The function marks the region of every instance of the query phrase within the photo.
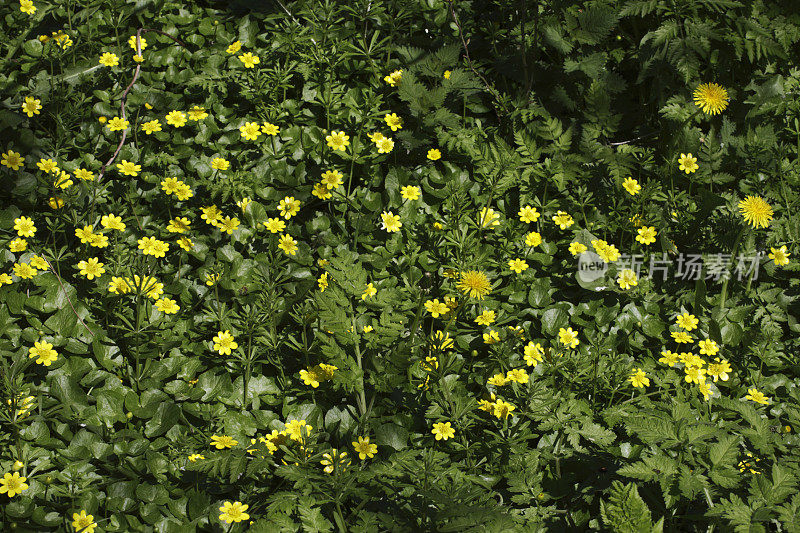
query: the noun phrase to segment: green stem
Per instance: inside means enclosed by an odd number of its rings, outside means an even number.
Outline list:
[[[728,285],[731,277],[730,273],[726,273],[727,275],[723,283],[721,294],[721,297],[719,305],[720,310],[724,308],[727,296]],[[731,261],[730,265],[732,265],[738,251],[740,243],[746,229],[746,226],[743,226],[736,238],[732,251],[731,257]]]

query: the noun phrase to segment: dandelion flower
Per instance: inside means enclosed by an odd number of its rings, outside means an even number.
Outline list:
[[[481,300],[491,292],[491,284],[484,272],[471,270],[471,271],[462,272],[460,281],[457,284],[457,288],[470,297]]]
[[[744,200],[740,201],[738,205],[740,211],[746,222],[756,228],[767,228],[773,217],[773,211],[771,207],[763,198],[756,196],[747,196]]]
[[[721,86],[715,83],[707,83],[699,85],[693,94],[694,100],[697,106],[701,108],[705,114],[714,115],[724,111],[728,105],[729,99],[727,90]]]

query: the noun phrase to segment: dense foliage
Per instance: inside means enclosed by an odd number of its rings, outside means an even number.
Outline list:
[[[800,11],[791,0],[470,1],[396,0],[233,2],[10,0],[0,7],[0,180],[0,504],[2,531],[587,531],[800,531],[798,253],[800,230]]]

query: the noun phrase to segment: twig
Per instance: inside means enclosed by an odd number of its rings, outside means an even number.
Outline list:
[[[95,335],[92,331],[84,322],[78,314],[64,286],[61,278],[47,258],[42,257],[48,265],[51,271],[56,277],[63,292],[66,297],[71,308],[73,312],[78,320],[89,333],[94,337]]]
[[[185,48],[187,47],[183,42],[160,30],[143,28],[138,28],[136,35],[136,46],[137,55],[141,56],[142,52],[141,47],[141,34],[148,32],[155,32],[170,38],[178,44]],[[137,63],[133,79],[123,92],[121,98],[121,118],[126,120],[126,102],[127,96],[140,75],[141,67],[141,63]],[[112,157],[101,167],[97,180],[99,182],[102,178],[106,169],[113,163],[120,152],[127,138],[127,128],[123,130],[122,137]]]
[[[451,14],[456,25],[459,31],[459,36],[461,40],[469,68],[483,82],[486,89],[494,98],[503,110],[504,114],[508,114],[508,111],[500,99],[499,95],[489,84],[485,77],[477,71],[472,62],[468,49],[467,43],[464,38],[463,30],[454,8],[453,0],[447,0],[449,5]],[[500,120],[500,116],[495,106],[495,112],[497,116],[498,120]]]

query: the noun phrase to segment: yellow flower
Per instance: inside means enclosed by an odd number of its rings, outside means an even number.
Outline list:
[[[19,252],[23,251],[27,249],[27,240],[20,238],[15,238],[9,242],[9,247],[10,251],[15,252]]]
[[[188,460],[192,462],[196,462],[198,460],[204,460],[205,458],[203,455],[199,454],[192,454],[188,456]]]
[[[246,140],[257,140],[262,133],[259,124],[254,122],[247,122],[239,128],[240,133],[242,138]]]
[[[214,226],[218,226],[218,221],[222,218],[222,214],[216,205],[212,205],[201,208],[202,213],[201,215],[201,219],[205,220],[208,225]]]
[[[73,173],[76,178],[85,181],[94,181],[94,176],[92,172],[88,170],[84,169],[76,169]]]
[[[137,35],[133,35],[129,37],[128,43],[132,50],[137,51]],[[141,51],[145,50],[147,46],[147,40],[143,37],[139,36],[138,39]]]
[[[235,217],[226,216],[219,220],[217,226],[221,232],[226,233],[230,235],[237,229],[241,222]]]
[[[66,189],[70,187],[73,183],[69,176],[65,171],[61,171],[58,178],[54,182],[54,186],[62,189]]]
[[[260,63],[260,58],[256,55],[255,55],[250,52],[248,52],[238,56],[238,58],[243,64],[245,68],[254,68],[254,66]]]
[[[319,462],[324,466],[323,471],[331,475],[336,468],[343,468],[351,464],[350,460],[347,457],[347,452],[340,452],[336,449],[332,448],[330,453],[323,454],[323,459]]]
[[[401,68],[400,70],[396,70],[384,77],[384,81],[389,85],[393,87],[400,83],[402,75],[403,70]]]
[[[642,388],[646,387],[650,385],[650,381],[645,372],[640,368],[638,368],[633,370],[629,378],[629,380],[635,388]]]
[[[237,52],[241,49],[242,43],[238,40],[230,44],[226,50],[227,54],[233,54]]]
[[[2,159],[0,160],[0,164],[9,168],[13,170],[19,170],[24,162],[24,158],[22,157],[20,153],[14,152],[13,150],[9,150],[2,154]]]
[[[33,4],[32,0],[20,0],[20,11],[28,15],[33,15],[37,8]]]
[[[451,71],[449,70],[445,70],[443,74],[443,77],[446,79],[450,79]]]
[[[692,343],[693,339],[690,334],[684,331],[675,331],[670,333],[674,340],[678,343]]]
[[[138,176],[138,174],[141,170],[141,166],[133,163],[126,160],[122,160],[121,162],[116,165],[120,172],[125,175],[132,176]]]
[[[39,162],[37,162],[37,167],[41,170],[45,172],[52,173],[56,173],[59,171],[57,163],[50,159],[41,158]]]
[[[167,230],[171,233],[177,233],[181,234],[184,233],[190,229],[190,220],[185,217],[176,217],[171,220],[167,226]]]
[[[301,202],[293,197],[288,196],[279,202],[279,208],[281,216],[288,220],[293,216],[296,215],[300,208]]]
[[[290,255],[296,255],[298,248],[296,240],[289,235],[284,234],[280,237],[278,246],[285,254]]]
[[[402,129],[402,120],[397,114],[393,113],[391,114],[386,114],[384,118],[386,124],[390,127],[392,131],[397,131],[398,129]]]
[[[262,133],[273,136],[277,135],[281,129],[276,125],[272,124],[268,122],[264,122],[261,127]]]
[[[493,415],[500,419],[504,419],[508,417],[515,408],[513,404],[506,402],[502,399],[498,399],[495,403],[493,409]]]
[[[669,366],[669,367],[673,367],[678,361],[678,354],[675,353],[669,350],[663,350],[661,353],[661,357],[658,361]]]
[[[401,195],[404,199],[413,201],[419,199],[420,195],[420,191],[419,187],[409,185],[401,188]]]
[[[524,384],[528,383],[530,378],[527,372],[524,368],[518,368],[507,371],[506,378],[510,382],[515,382],[520,384]]]
[[[642,243],[640,244],[648,245],[655,242],[657,233],[654,227],[642,227],[637,230],[638,234],[636,237],[636,241]]]
[[[332,197],[332,193],[330,191],[324,183],[318,183],[313,186],[312,195],[321,199],[328,199]]]
[[[331,134],[326,136],[327,146],[335,150],[345,151],[347,146],[349,146],[349,136],[342,131],[337,131],[335,130],[331,132]]]
[[[484,333],[482,337],[485,344],[495,344],[500,342],[500,337],[498,332],[494,330],[490,329],[489,333]]]
[[[687,313],[683,313],[682,315],[678,315],[676,319],[676,324],[683,329],[690,331],[697,328],[699,321],[694,315]]]
[[[186,251],[188,251],[192,250],[194,246],[190,238],[185,236],[181,237],[176,241],[181,248]]]
[[[681,153],[678,160],[679,164],[679,170],[685,171],[686,175],[695,172],[699,167],[696,162],[698,158],[693,157],[691,153],[685,154]]]
[[[124,278],[113,276],[110,282],[109,281],[108,291],[114,294],[123,294],[131,291],[132,289],[128,282]]]
[[[442,155],[440,150],[438,149],[429,149],[427,153],[427,158],[432,161],[435,161],[441,159]]]
[[[134,61],[135,61],[138,63],[140,63],[144,61],[144,59],[143,55],[139,54],[135,54],[133,57]]]
[[[536,367],[539,362],[542,362],[544,353],[544,351],[541,344],[530,341],[524,348],[524,358],[527,365],[530,366]]]
[[[559,210],[556,215],[552,217],[552,221],[557,225],[563,230],[573,225],[574,221],[572,217],[567,213],[563,211]]]
[[[37,255],[30,256],[29,264],[36,269],[44,271],[49,269],[49,265],[45,258]]]
[[[113,67],[119,65],[119,59],[117,55],[109,52],[104,52],[101,56],[99,60],[99,64],[109,67]]]
[[[218,334],[213,337],[213,348],[218,351],[219,355],[231,355],[232,351],[238,348],[238,344],[228,329],[224,331],[218,331]]]
[[[525,244],[530,247],[534,247],[540,245],[542,241],[541,235],[537,232],[529,232],[526,236],[525,240]]]
[[[442,440],[447,440],[455,436],[455,430],[451,426],[451,422],[438,423],[434,423],[433,426],[432,433],[434,434],[437,441]]]
[[[686,366],[684,370],[685,372],[685,381],[688,383],[693,383],[697,384],[704,383],[706,379],[705,377],[706,371],[704,368],[697,366]]]
[[[223,513],[219,515],[219,519],[227,523],[235,523],[247,520],[249,520],[250,515],[246,512],[249,506],[240,502],[231,502],[227,501],[218,509]]]
[[[536,222],[540,216],[540,214],[537,209],[529,205],[526,205],[520,209],[518,214],[522,222],[529,223]]]
[[[335,170],[325,172],[321,175],[322,179],[321,183],[326,186],[327,189],[335,189],[343,183],[343,176],[339,171]]]
[[[320,292],[324,292],[324,290],[328,288],[329,285],[328,274],[326,271],[319,276],[318,281]]]
[[[249,197],[246,197],[241,200],[237,201],[237,205],[242,211],[244,214],[247,210],[247,208],[252,201]]]
[[[14,219],[14,229],[20,237],[32,237],[36,234],[37,229],[33,222],[31,218],[23,216]]]
[[[513,271],[518,274],[522,273],[525,270],[529,268],[529,266],[526,261],[519,259],[513,259],[508,261],[509,268]]]
[[[701,108],[705,114],[713,115],[717,114],[726,109],[729,100],[727,90],[715,83],[708,83],[699,85],[693,94],[694,100],[697,106]]]
[[[32,97],[26,97],[21,107],[24,113],[28,114],[28,117],[33,117],[36,113],[36,115],[40,114],[41,105],[41,101]]]
[[[574,331],[571,327],[565,328],[560,328],[558,333],[559,341],[566,346],[569,346],[570,348],[574,348],[578,346],[580,342],[578,338],[578,333]]]
[[[166,123],[175,127],[178,128],[182,127],[186,124],[187,120],[186,114],[180,111],[174,110],[166,115]]]
[[[166,298],[162,298],[156,301],[155,305],[158,310],[166,314],[172,314],[177,313],[180,308],[176,301],[172,299]]]
[[[700,353],[704,355],[715,356],[719,351],[719,347],[718,345],[714,340],[706,339],[699,342],[698,345],[700,349]]]
[[[636,179],[631,178],[633,177],[629,177],[623,181],[623,186],[627,192],[633,196],[641,191],[641,187]]]
[[[443,315],[449,312],[449,307],[445,304],[436,299],[432,300],[427,300],[424,305],[426,310],[431,314],[433,318],[437,318],[441,315]]]
[[[487,380],[487,384],[496,387],[502,387],[506,385],[509,381],[506,376],[502,373],[497,373],[491,377]]]
[[[138,240],[138,248],[146,255],[152,255],[157,258],[165,257],[165,255],[169,248],[169,244],[154,237],[143,237]]]
[[[205,283],[207,286],[211,286],[215,285],[220,278],[220,274],[218,273],[206,273],[205,276]]]
[[[770,247],[771,253],[767,256],[774,261],[775,266],[784,266],[789,263],[789,259],[788,259],[791,254],[787,251],[787,247],[784,245],[778,249]]]
[[[485,310],[474,319],[476,323],[483,326],[487,326],[495,322],[496,318],[496,312],[492,310]]]
[[[584,252],[588,249],[585,245],[576,241],[571,243],[569,247],[569,250],[572,255],[575,256],[579,255]]]
[[[485,273],[481,271],[476,271],[466,271],[461,273],[461,277],[456,286],[460,290],[466,295],[472,298],[482,299],[491,292],[491,285]]]
[[[715,383],[719,379],[726,382],[729,378],[729,372],[732,372],[732,368],[727,360],[716,357],[714,363],[708,363],[707,374],[712,377]]]
[[[60,197],[50,197],[48,201],[48,205],[53,209],[59,209],[64,206],[64,200]]]
[[[268,218],[267,222],[263,223],[266,229],[272,233],[276,233],[283,232],[287,224],[282,220],[278,218]]]
[[[38,270],[34,268],[28,263],[15,263],[13,266],[13,273],[17,276],[22,279],[30,279],[37,275],[38,275]]]
[[[481,227],[494,226],[498,226],[499,224],[500,215],[491,208],[482,208],[479,214],[478,221]]]
[[[142,131],[149,135],[155,132],[162,131],[162,129],[160,121],[156,119],[152,120],[153,121],[146,122],[142,124]]]
[[[399,231],[402,225],[399,215],[394,215],[391,211],[387,212],[385,211],[381,214],[382,224],[381,228],[389,232],[395,232]]]
[[[756,196],[747,196],[744,200],[740,201],[738,205],[740,211],[746,222],[756,228],[766,228],[773,217],[773,211],[771,207],[763,198]]]
[[[369,283],[368,283],[361,297],[362,300],[366,300],[375,296],[377,292],[377,288],[375,288],[373,283],[371,282]]]
[[[748,388],[748,393],[745,398],[764,405],[769,405],[769,398],[755,388]]]
[[[80,270],[80,274],[85,276],[87,279],[91,280],[105,273],[104,263],[100,262],[98,258],[90,258],[88,261],[84,260],[80,261],[77,266]]]
[[[114,117],[110,120],[109,120],[106,126],[110,131],[121,131],[127,129],[129,126],[129,121],[120,117]]]
[[[56,360],[58,356],[57,351],[53,349],[53,345],[45,341],[36,341],[33,348],[29,348],[29,358],[33,359],[38,358],[35,363],[48,367]]]
[[[211,435],[211,445],[220,450],[227,448],[232,448],[240,443],[235,439],[226,435],[219,436],[215,435]]]
[[[385,137],[375,142],[379,153],[390,153],[393,149],[395,142],[391,139]]]
[[[617,281],[621,289],[626,290],[633,286],[635,286],[639,283],[636,275],[634,271],[630,269],[623,269],[619,274]]]
[[[370,442],[370,437],[363,437],[359,436],[357,441],[352,442],[352,445],[357,453],[359,454],[359,459],[364,460],[367,458],[372,458],[377,452],[377,445]]]
[[[92,515],[87,514],[85,510],[81,510],[80,513],[73,513],[72,517],[73,519],[72,526],[77,533],[92,533],[97,526]]]
[[[194,105],[188,112],[188,116],[189,120],[195,121],[199,121],[204,119],[209,115],[203,106]]]

